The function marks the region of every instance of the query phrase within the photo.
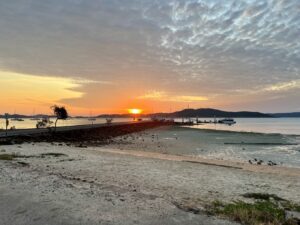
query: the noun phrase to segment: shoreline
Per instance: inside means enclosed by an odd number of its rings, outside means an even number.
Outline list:
[[[20,130],[16,131],[16,133],[6,137],[4,133],[0,136],[0,140],[8,140],[12,142],[20,143],[27,142],[55,142],[53,141],[62,142],[75,142],[75,143],[88,141],[90,142],[94,140],[104,141],[104,142],[114,137],[121,136],[127,134],[138,132],[156,127],[172,125],[172,123],[166,122],[148,122],[147,121],[143,122],[117,123],[111,124],[89,125],[84,125],[64,127],[57,127],[57,130],[39,129],[30,129]]]
[[[126,125],[81,131],[74,131],[62,132],[67,136],[61,137],[62,133],[52,136],[19,137],[19,142],[0,146],[1,153],[13,156],[7,160],[0,160],[0,219],[6,225],[38,225],[42,224],[59,225],[95,224],[126,225],[138,224],[147,225],[161,224],[168,225],[236,225],[238,224],[222,217],[211,216],[206,209],[217,201],[228,203],[239,201],[253,202],[244,196],[253,193],[269,194],[300,205],[300,168],[293,168],[277,166],[255,165],[227,160],[209,159],[204,157],[172,154],[162,151],[161,139],[165,136],[159,136],[158,131],[167,131],[175,128],[166,124],[142,123],[144,124]],[[170,139],[166,139],[167,143],[181,138],[178,134]],[[159,153],[151,148],[157,144],[155,140],[160,144]],[[138,150],[132,150],[129,145],[138,140],[135,146]],[[175,144],[182,143],[185,149],[190,148],[180,141]],[[145,135],[149,137],[149,141],[145,140]]]
[[[288,167],[280,166],[272,167],[265,165],[256,165],[235,161],[225,160],[209,159],[198,156],[193,156],[175,155],[165,154],[154,152],[139,151],[129,150],[112,149],[103,147],[105,148],[96,150],[91,149],[86,151],[94,152],[95,154],[100,153],[106,153],[124,155],[128,156],[132,156],[142,158],[146,158],[171,161],[180,162],[192,163],[210,166],[220,167],[234,169],[247,171],[251,172],[271,174],[284,175],[298,177],[300,178],[300,168],[292,167]]]
[[[199,130],[206,131],[220,132],[220,133],[224,132],[225,133],[236,133],[247,134],[251,134],[268,135],[274,135],[287,136],[296,137],[300,137],[300,134],[287,134],[283,133],[263,132],[245,131],[238,131],[228,130],[218,129],[200,128],[195,128],[188,126],[180,126],[183,128]],[[198,125],[193,125],[196,126]]]

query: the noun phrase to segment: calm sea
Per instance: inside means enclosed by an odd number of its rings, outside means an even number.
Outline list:
[[[231,126],[219,124],[210,124],[198,125],[192,126],[192,128],[201,129],[212,129],[221,130],[236,131],[251,132],[268,133],[272,133],[291,134],[300,135],[300,118],[238,118],[235,119],[237,123]],[[84,117],[83,119],[79,119],[59,120],[57,126],[70,126],[74,125],[95,124],[102,124],[106,122],[106,119],[99,118],[95,121],[90,121]],[[10,126],[15,126],[16,129],[32,128],[36,128],[36,121],[28,119],[24,119],[22,122],[18,121],[10,121]],[[117,118],[112,122],[127,122],[132,121],[132,118]],[[5,127],[5,120],[0,118],[0,129]],[[214,120],[211,118],[201,118],[201,120]],[[181,118],[176,120],[181,121]]]
[[[235,120],[237,123],[231,126],[222,124],[208,124],[192,126],[194,127],[192,128],[207,129],[225,130],[232,131],[253,132],[266,133],[270,133],[291,134],[300,135],[300,118],[236,118]],[[206,120],[214,120],[211,118],[206,118]],[[205,118],[201,118],[201,120],[205,120]]]
[[[64,120],[60,120],[57,122],[57,126],[72,126],[77,125],[96,124],[102,124],[106,123],[106,120],[102,118],[98,118],[94,121],[90,121],[86,118],[71,118],[73,119]],[[36,120],[24,119],[24,121],[14,121],[10,120],[9,127],[15,126],[14,127],[17,129],[36,128],[36,124],[37,122]],[[115,122],[127,122],[132,121],[132,118],[116,118],[112,121]],[[4,129],[5,127],[5,119],[0,119],[0,129]],[[55,119],[52,119],[52,121],[55,121]]]

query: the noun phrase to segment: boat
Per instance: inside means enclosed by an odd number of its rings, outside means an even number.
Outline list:
[[[35,110],[34,108],[32,115],[33,116],[29,119],[33,121],[38,121],[42,119],[36,116],[35,115]]]
[[[9,120],[14,121],[20,121],[21,122],[25,120],[21,118],[20,119],[19,115],[16,114],[16,112],[15,110],[13,115],[12,116],[14,117]]]
[[[230,118],[226,118],[224,119],[218,120],[218,123],[222,124],[231,125],[236,124],[236,121],[234,119]]]
[[[88,121],[93,121],[91,122],[96,121],[96,118],[92,116],[92,111],[90,111],[90,114],[88,118]]]

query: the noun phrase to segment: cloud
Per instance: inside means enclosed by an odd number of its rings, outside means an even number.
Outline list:
[[[80,90],[82,87],[82,81],[74,79],[68,78],[45,76],[36,76],[5,71],[0,71],[0,90],[1,88],[0,104],[3,110],[7,112],[12,112],[16,111],[20,112],[32,113],[33,108],[37,110],[36,112],[49,112],[49,107],[54,104],[65,104],[62,102],[66,99],[78,99],[82,98],[86,94]]]
[[[24,1],[12,0],[0,2],[0,69],[25,74],[60,77],[83,80],[80,90],[85,95],[73,102],[83,107],[88,98],[102,95],[100,91],[104,85],[115,85],[125,91],[134,87],[139,87],[144,90],[165,90],[169,98],[172,92],[179,96],[184,96],[175,101],[186,101],[203,96],[219,95],[219,97],[208,99],[220,102],[224,96],[232,95],[236,89],[243,91],[263,89],[257,101],[273,90],[289,88],[286,99],[294,100],[294,96],[298,89],[289,86],[288,82],[299,79],[300,69],[300,25],[300,0],[229,0],[225,1],[207,0],[98,0],[47,0],[43,1],[37,0]],[[105,88],[105,95],[117,98],[119,92]],[[282,83],[288,87],[275,86]],[[246,99],[238,99],[236,104]]]
[[[151,91],[143,95],[136,98],[140,99],[153,100],[157,101],[172,102],[179,102],[183,103],[194,102],[206,101],[209,99],[206,97],[201,96],[183,95],[172,95],[165,92],[159,91]]]
[[[274,84],[264,88],[263,90],[272,92],[276,92],[287,91],[295,89],[300,89],[300,79],[296,80],[294,80],[287,82],[285,82]]]

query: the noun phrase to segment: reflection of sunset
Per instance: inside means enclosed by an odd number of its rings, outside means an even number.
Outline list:
[[[140,109],[128,109],[128,111],[131,115],[132,114],[136,115],[141,114],[142,110]]]

